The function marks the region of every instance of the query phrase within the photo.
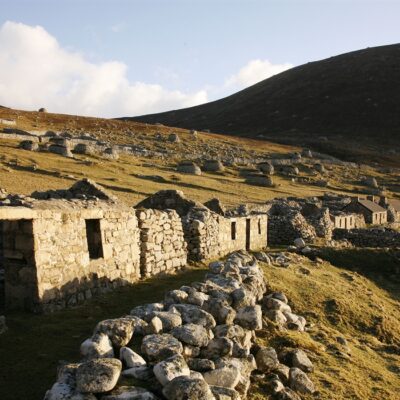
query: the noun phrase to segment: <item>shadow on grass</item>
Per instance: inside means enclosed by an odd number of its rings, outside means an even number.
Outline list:
[[[327,260],[334,266],[354,271],[364,276],[373,281],[380,287],[388,292],[393,299],[400,301],[400,251],[396,250],[374,249],[342,249],[322,248],[320,254],[321,258]]]
[[[84,305],[45,315],[37,315],[15,312],[6,314],[7,323],[9,330],[0,337],[0,399],[5,400],[12,400],[19,399],[32,400],[43,399],[46,390],[55,382],[58,360],[76,361],[80,359],[79,348],[82,341],[91,336],[95,326],[100,320],[119,317],[128,313],[135,306],[146,303],[162,300],[166,291],[173,289],[192,282],[202,280],[206,269],[194,268],[175,275],[167,276],[160,276],[140,282],[131,286],[118,289],[105,295],[99,296]]]

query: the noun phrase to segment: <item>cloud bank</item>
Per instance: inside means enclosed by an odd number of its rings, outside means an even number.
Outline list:
[[[209,92],[205,88],[189,94],[178,90],[168,90],[160,85],[142,82],[130,82],[127,77],[127,65],[117,61],[95,63],[88,60],[84,55],[62,47],[55,38],[40,26],[33,26],[7,21],[0,28],[0,105],[29,110],[45,107],[51,112],[104,117],[131,116],[159,112],[193,106],[209,101]],[[243,88],[291,67],[291,64],[274,65],[268,61],[253,60],[228,79],[215,91],[222,93]]]
[[[0,29],[0,104],[25,109],[36,109],[42,106],[53,112],[109,117],[128,115],[136,115],[196,105],[208,101],[207,93],[203,90],[193,93],[184,93],[178,90],[170,91],[159,85],[140,82],[130,83],[126,77],[127,66],[121,62],[113,61],[95,64],[86,60],[83,55],[62,48],[54,37],[39,26],[34,27],[14,22],[5,22]]]

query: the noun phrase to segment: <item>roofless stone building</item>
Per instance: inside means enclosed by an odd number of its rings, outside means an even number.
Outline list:
[[[227,218],[210,210],[202,204],[186,199],[181,191],[160,191],[133,208],[127,206],[94,182],[83,180],[74,184],[70,189],[35,193],[31,197],[21,196],[9,196],[0,201],[0,272],[4,270],[4,281],[0,283],[0,300],[7,309],[20,308],[36,312],[51,311],[81,303],[95,295],[117,287],[133,283],[141,278],[174,271],[186,265],[188,259],[200,261],[219,256],[223,256],[232,251],[241,249],[258,250],[267,246],[267,216],[263,214]]]
[[[1,257],[4,271],[5,308],[22,308],[34,311],[46,311],[77,304],[100,292],[137,281],[140,277],[139,227],[134,210],[118,202],[97,185],[85,180],[77,183],[59,199],[25,201],[23,206],[0,206],[0,225],[2,233]]]

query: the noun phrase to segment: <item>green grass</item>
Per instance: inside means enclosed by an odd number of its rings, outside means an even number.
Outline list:
[[[98,321],[109,318],[113,318],[128,314],[133,307],[141,304],[162,300],[166,291],[177,288],[187,283],[203,279],[205,270],[200,267],[185,271],[176,275],[156,277],[96,298],[83,306],[46,315],[36,315],[24,313],[7,313],[7,323],[9,330],[4,334],[0,336],[0,400],[14,400],[18,399],[33,400],[42,399],[46,390],[50,388],[56,379],[56,371],[59,360],[76,361],[80,360],[79,349],[81,342],[92,335],[93,330]]]

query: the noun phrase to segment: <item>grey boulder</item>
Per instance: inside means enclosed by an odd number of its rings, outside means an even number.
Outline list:
[[[275,369],[279,366],[279,362],[277,354],[274,348],[270,347],[261,347],[258,351],[255,358],[258,370],[264,372],[269,372]]]
[[[153,335],[149,335],[144,337],[141,348],[143,354],[147,356],[150,361],[154,361],[158,362],[177,354],[181,354],[183,350],[183,347],[180,341],[170,334],[155,334]]]
[[[207,331],[203,326],[194,324],[187,324],[173,329],[171,332],[172,335],[179,340],[184,343],[192,346],[203,347],[207,346],[209,339]]]
[[[140,387],[130,386],[122,386],[115,389],[110,393],[106,395],[101,397],[101,400],[157,400],[158,398],[151,392],[146,389]]]
[[[210,387],[205,380],[183,376],[181,376],[174,379],[166,385],[163,389],[163,395],[169,400],[215,400],[215,398],[211,391]]]
[[[79,391],[83,393],[103,393],[112,390],[116,385],[122,370],[122,364],[120,360],[112,358],[105,358],[103,359],[96,359],[84,363],[79,366],[76,373],[76,384]]]
[[[258,330],[262,328],[262,315],[261,306],[256,305],[254,306],[250,306],[239,308],[237,311],[236,317],[234,322],[239,325],[246,329],[253,330]]]
[[[305,373],[301,370],[298,368],[291,368],[289,374],[289,387],[297,392],[304,394],[311,394],[315,392],[315,388],[313,383],[309,378],[306,373]]]
[[[153,371],[155,376],[162,386],[164,386],[175,378],[181,376],[190,376],[190,370],[184,358],[180,355],[176,355],[160,362],[154,366]]]
[[[133,325],[132,321],[128,318],[118,318],[116,319],[110,319],[102,321],[98,323],[95,329],[94,334],[103,333],[107,335],[110,339],[114,346],[121,347],[127,345],[131,339],[133,334]]]

